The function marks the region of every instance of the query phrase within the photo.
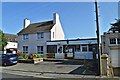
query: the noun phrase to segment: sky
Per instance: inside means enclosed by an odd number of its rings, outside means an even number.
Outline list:
[[[94,2],[3,2],[2,5],[2,29],[5,33],[16,34],[22,29],[23,29],[23,20],[26,18],[30,19],[31,23],[34,23],[48,21],[53,19],[53,13],[58,13],[60,17],[60,19],[65,35],[65,39],[88,38],[92,38],[96,37],[96,24],[95,17],[96,19],[95,11],[95,7]],[[103,32],[107,32],[110,27],[110,23],[114,23],[115,22],[115,18],[118,18],[118,3],[116,2],[100,2],[98,3],[99,7],[99,17],[100,33],[102,36]]]

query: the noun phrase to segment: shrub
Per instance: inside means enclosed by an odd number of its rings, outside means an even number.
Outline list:
[[[31,54],[29,55],[29,59],[40,58],[41,56],[42,55],[38,54],[34,53],[36,54]]]
[[[40,58],[42,56],[39,54],[37,54],[37,58]]]
[[[30,54],[29,58],[32,59],[33,59],[33,54]]]
[[[22,56],[22,52],[18,52],[17,55],[18,56]]]
[[[24,59],[28,59],[28,55],[25,53],[24,52],[23,57]]]

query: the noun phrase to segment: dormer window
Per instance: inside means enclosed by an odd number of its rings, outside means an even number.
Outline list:
[[[41,39],[44,38],[44,33],[42,32],[38,33],[37,34],[37,39]]]
[[[28,34],[23,34],[23,40],[28,40],[29,38]]]

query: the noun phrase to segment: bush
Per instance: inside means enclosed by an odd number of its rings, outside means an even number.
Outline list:
[[[37,56],[37,58],[41,58],[41,55],[40,54],[36,54]]]
[[[23,57],[24,59],[28,59],[28,55],[25,53],[24,52]]]
[[[30,54],[29,59],[33,59],[33,54]]]
[[[22,52],[18,52],[17,55],[18,56],[22,56]]]
[[[29,58],[32,59],[36,58],[40,58],[42,56],[39,54],[30,54]]]

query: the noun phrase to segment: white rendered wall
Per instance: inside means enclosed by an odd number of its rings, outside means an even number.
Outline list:
[[[23,37],[22,35],[19,35],[17,39],[18,39],[18,50],[24,52],[22,51],[23,47],[24,46],[28,46],[28,53],[37,53],[37,46],[44,46],[44,50],[43,48],[44,52],[46,52],[46,41],[50,40],[50,32],[45,32],[44,34],[44,38],[38,40],[37,38],[37,34],[29,34],[29,39],[27,40],[23,40],[22,41]]]
[[[5,48],[6,49],[13,48],[17,49],[17,42],[7,42],[7,44]]]
[[[59,16],[56,12],[54,15],[54,22],[55,24],[51,30],[51,40],[64,40],[65,39],[65,35],[61,24],[60,21]],[[54,33],[54,39],[53,36],[53,31]]]

